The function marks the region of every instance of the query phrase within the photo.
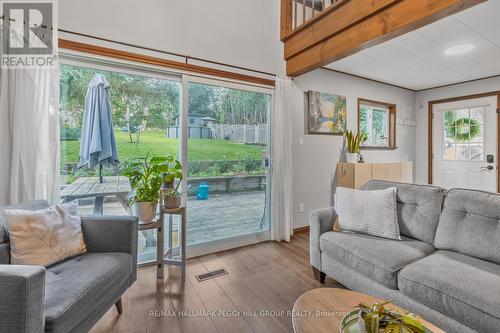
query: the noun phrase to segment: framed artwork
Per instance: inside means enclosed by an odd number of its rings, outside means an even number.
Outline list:
[[[307,112],[307,130],[308,134],[341,135],[346,129],[347,124],[346,119],[346,114],[347,110],[346,105],[346,97],[337,95],[313,91],[308,91],[307,94],[308,101]]]

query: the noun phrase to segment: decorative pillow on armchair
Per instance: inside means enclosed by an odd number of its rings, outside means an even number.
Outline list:
[[[5,210],[5,223],[9,234],[11,253],[11,262],[12,264],[49,266],[64,259],[78,255],[86,252],[86,248],[81,227],[81,220],[78,214],[78,206],[77,201],[71,202],[35,211],[17,210]]]
[[[341,230],[346,231],[358,232],[375,236],[397,240],[401,240],[397,215],[397,204],[396,199],[397,189],[393,187],[382,190],[374,190],[370,191],[350,189],[350,188],[337,187],[334,206],[338,217],[338,224]]]

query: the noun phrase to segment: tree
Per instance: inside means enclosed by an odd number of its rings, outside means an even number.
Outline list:
[[[111,71],[101,71],[91,68],[69,65],[61,65],[60,104],[61,126],[72,128],[81,128],[82,124],[85,99],[88,85],[96,73],[100,72],[105,75],[110,85],[110,94],[114,125],[128,129],[132,143],[131,128],[144,130],[148,128],[162,130],[174,123],[175,117],[180,113],[180,83],[172,81]],[[196,83],[189,83],[189,114],[199,114],[216,119],[219,124],[247,124],[252,125],[266,123],[269,99],[269,95],[260,93]]]
[[[148,127],[156,129],[164,129],[167,125],[172,123],[174,118],[179,112],[179,83],[171,81],[108,71],[100,71],[90,68],[68,65],[61,65],[61,94],[60,103],[61,125],[67,127],[81,128],[82,124],[85,99],[89,82],[97,72],[102,72],[110,84],[110,95],[114,125],[120,127],[139,127],[146,120]]]

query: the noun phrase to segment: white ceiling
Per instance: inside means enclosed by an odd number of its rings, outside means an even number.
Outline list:
[[[490,0],[484,3],[384,43],[362,51],[356,54],[325,66],[328,68],[385,82],[415,90],[420,90],[443,85],[456,83],[500,74],[500,0]],[[474,50],[464,54],[451,56],[444,54],[444,50],[452,46],[466,43],[475,44]]]

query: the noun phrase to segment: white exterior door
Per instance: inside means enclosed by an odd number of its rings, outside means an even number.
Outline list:
[[[433,105],[433,179],[434,184],[448,189],[457,187],[475,189],[493,192],[497,192],[497,119],[496,114],[497,96],[480,98]]]

